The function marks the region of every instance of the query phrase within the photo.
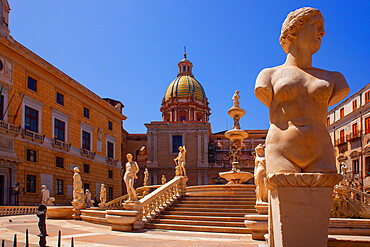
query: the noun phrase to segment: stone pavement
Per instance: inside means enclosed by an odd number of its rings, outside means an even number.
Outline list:
[[[77,247],[87,246],[91,247],[116,246],[130,246],[159,247],[186,247],[190,246],[195,247],[232,247],[237,246],[260,247],[265,247],[264,242],[252,240],[250,234],[235,234],[217,233],[195,232],[164,230],[144,230],[133,232],[123,232],[111,231],[111,226],[99,225],[82,221],[68,220],[57,220],[47,219],[47,229],[49,236],[47,239],[47,246],[57,246],[58,230],[62,231],[62,246],[70,246],[71,238],[74,237],[74,246]],[[36,215],[26,215],[22,216],[18,216],[0,217],[0,239],[6,239],[6,246],[12,246],[14,234],[17,234],[18,246],[24,246],[25,240],[25,230],[29,229],[30,246],[38,246],[39,237],[37,237],[39,230],[37,225],[38,219]]]

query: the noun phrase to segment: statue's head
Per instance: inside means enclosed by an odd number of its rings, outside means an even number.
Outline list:
[[[239,94],[239,90],[236,90],[235,93],[238,94]]]
[[[324,20],[320,11],[317,9],[309,7],[304,7],[289,13],[282,26],[280,38],[280,43],[282,47],[287,55],[289,52],[290,46],[294,39],[301,43],[308,43],[308,45],[312,51],[312,55],[319,50],[321,43],[321,38],[325,35],[324,24]]]
[[[265,145],[263,144],[259,144],[255,149],[256,155],[259,157],[264,156],[265,150]]]
[[[42,187],[41,185],[42,189],[46,189],[46,185],[42,185]]]
[[[130,162],[131,161],[133,157],[132,154],[128,153],[126,156],[127,160]]]
[[[180,150],[178,151],[180,151],[184,150],[183,149],[182,145],[181,147],[180,145],[178,149]]]
[[[80,171],[78,167],[74,167],[74,171],[75,173],[79,173]]]
[[[90,193],[89,189],[87,189],[86,188],[85,193]]]

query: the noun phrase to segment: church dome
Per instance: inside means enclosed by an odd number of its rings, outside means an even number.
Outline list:
[[[193,77],[192,70],[193,65],[186,57],[186,53],[184,53],[184,58],[178,63],[179,71],[176,79],[171,82],[167,89],[162,101],[162,105],[161,109],[163,121],[168,122],[176,122],[180,121],[193,122],[209,122],[210,109],[208,106],[208,100],[204,90],[200,83]]]
[[[206,99],[205,91],[199,82],[194,78],[191,76],[183,74],[184,75],[180,75],[174,80],[173,80],[167,89],[165,94],[164,101],[167,101],[172,98],[185,98],[189,97],[197,99],[201,101],[207,100]]]

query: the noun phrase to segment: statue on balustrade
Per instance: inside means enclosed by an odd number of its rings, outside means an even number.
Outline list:
[[[333,147],[326,125],[328,107],[337,104],[349,94],[349,88],[343,75],[338,72],[334,72],[312,67],[312,55],[319,50],[322,38],[325,34],[323,17],[319,10],[309,7],[305,7],[290,13],[284,22],[281,30],[280,43],[287,56],[285,63],[279,66],[262,70],[257,77],[255,87],[255,94],[258,99],[269,108],[270,126],[266,141],[266,166],[267,174],[282,173],[329,173],[333,174],[337,172]]]
[[[138,200],[134,186],[135,179],[137,179],[137,173],[139,172],[139,168],[136,162],[132,160],[133,157],[129,152],[126,156],[126,157],[128,161],[126,164],[126,171],[124,175],[124,181],[126,185],[127,191],[127,193],[129,197],[127,201],[125,202],[133,202],[138,201]]]
[[[179,147],[179,151],[178,155],[174,160],[176,164],[176,176],[186,176],[186,172],[185,168],[186,162],[185,156],[187,151],[186,152],[185,144],[182,148],[182,146]]]
[[[265,145],[261,144],[259,144],[255,149],[255,155],[256,153],[255,162],[254,175],[256,187],[256,204],[265,203],[269,202],[268,201],[268,191],[266,181],[266,171],[265,150]]]
[[[104,206],[106,202],[106,192],[107,194],[105,184],[101,184],[100,195],[100,200],[99,207],[104,207]]]
[[[143,186],[148,186],[148,182],[149,176],[148,168],[145,168],[144,175],[144,181]]]
[[[164,176],[163,174],[161,179],[162,185],[166,184],[167,181],[166,180],[165,174]]]
[[[41,192],[42,196],[42,200],[41,204],[45,205],[46,206],[54,206],[55,197],[54,199],[54,197],[50,197],[50,192],[46,187],[46,185],[42,185],[42,189]]]

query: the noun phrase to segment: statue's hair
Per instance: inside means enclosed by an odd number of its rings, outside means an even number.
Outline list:
[[[290,44],[292,39],[291,35],[292,35],[296,34],[299,30],[309,18],[313,15],[318,15],[322,16],[321,12],[317,9],[310,7],[305,7],[298,9],[289,13],[282,26],[280,38],[280,43],[285,52],[288,53],[289,47]]]
[[[129,153],[125,155],[127,156],[125,157],[129,156],[133,157],[134,156],[130,153]]]

